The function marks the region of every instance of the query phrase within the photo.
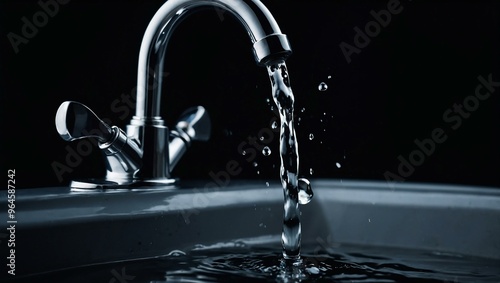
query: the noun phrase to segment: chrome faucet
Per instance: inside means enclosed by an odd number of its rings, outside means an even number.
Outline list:
[[[169,132],[160,114],[163,65],[168,42],[177,25],[188,15],[203,8],[218,9],[233,15],[245,28],[253,44],[253,52],[257,64],[263,66],[276,61],[283,61],[292,53],[286,35],[282,34],[278,25],[268,9],[259,0],[168,0],[157,12],[149,23],[142,41],[139,56],[136,114],[132,118],[125,132],[115,126],[111,127],[99,119],[89,108],[76,102],[63,102],[56,115],[56,128],[63,139],[68,140],[91,137],[97,139],[99,146],[105,153],[107,165],[107,174],[103,181],[73,181],[71,185],[72,189],[93,189],[146,183],[161,184],[171,184],[175,182],[169,174],[192,140],[208,140],[210,133],[210,121],[204,109],[200,106],[186,111],[174,130]]]

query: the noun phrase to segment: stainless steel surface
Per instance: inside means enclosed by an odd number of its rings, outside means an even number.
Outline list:
[[[59,134],[64,140],[69,141],[85,138],[95,138],[100,142],[104,143],[112,139],[115,134],[113,129],[105,123],[90,109],[86,106],[78,102],[66,101],[61,104],[57,111],[55,120],[56,128]]]
[[[124,131],[115,126],[111,127],[98,118],[96,114],[86,106],[77,102],[68,101],[62,103],[57,111],[55,120],[57,131],[64,140],[71,141],[84,138],[95,138],[99,147],[104,153],[106,165],[106,177],[102,182],[96,181],[78,181],[71,184],[72,187],[84,189],[93,189],[105,186],[129,185],[137,181],[137,175],[142,164],[141,158],[142,154],[138,144],[127,136]]]
[[[198,106],[187,110],[182,114],[174,130],[171,131],[171,139],[169,145],[169,163],[173,169],[184,153],[191,144],[193,140],[202,141],[206,141],[210,138],[211,126],[210,120],[205,108]]]
[[[134,118],[139,124],[156,124],[160,115],[162,80],[164,76],[163,65],[168,42],[176,27],[186,16],[201,8],[214,8],[229,12],[241,23],[246,30],[252,43],[256,62],[262,65],[269,61],[286,59],[291,53],[290,44],[280,29],[274,18],[267,8],[260,1],[254,0],[169,0],[159,9],[150,22],[144,35],[139,54],[137,101],[136,114]]]
[[[164,157],[165,144],[155,138],[165,125],[160,113],[162,88],[164,73],[163,69],[166,50],[169,40],[177,25],[188,15],[202,8],[214,8],[229,12],[241,23],[248,33],[253,46],[253,50],[257,64],[265,64],[270,61],[277,60],[283,60],[291,54],[291,49],[285,35],[281,34],[279,27],[269,11],[259,0],[169,0],[159,9],[150,22],[144,35],[140,50],[139,58],[137,92],[137,102],[136,113],[127,127],[127,134],[140,141],[142,145],[144,163],[151,167],[142,174],[147,174],[148,178],[158,178],[155,172],[161,173],[164,169],[156,169],[165,165],[164,160],[158,160],[159,151]],[[153,139],[152,143],[146,141]],[[169,158],[174,161],[178,160]]]
[[[100,190],[115,189],[126,186],[136,187],[142,185],[154,184],[171,185],[176,181],[171,178],[169,168],[173,168],[178,162],[193,140],[205,141],[209,139],[211,127],[209,117],[204,108],[200,106],[189,109],[183,113],[170,137],[166,126],[158,127],[157,135],[153,137],[151,142],[158,142],[164,144],[164,150],[157,154],[157,161],[163,161],[164,167],[155,166],[153,169],[161,168],[162,172],[153,172],[155,179],[141,173],[151,168],[143,163],[142,156],[142,150],[139,143],[126,135],[124,131],[115,126],[110,126],[105,123],[88,107],[78,102],[68,101],[62,103],[57,111],[55,120],[57,131],[64,140],[69,141],[85,138],[96,139],[97,144],[104,154],[107,172],[104,179],[78,180],[73,180],[70,186],[73,191]]]
[[[115,127],[108,126],[88,108],[82,104],[74,102],[63,102],[56,115],[56,126],[62,138],[69,141],[82,138],[96,138],[106,155],[107,171],[105,180],[80,181],[72,183],[72,187],[82,189],[97,189],[143,183],[170,184],[174,182],[169,174],[193,140],[208,140],[210,133],[210,121],[203,107],[192,108],[185,112],[174,130],[170,133],[160,114],[163,68],[166,49],[170,36],[184,17],[201,8],[214,8],[229,12],[241,23],[248,33],[253,46],[253,51],[257,64],[265,65],[278,60],[283,61],[291,54],[290,44],[269,11],[259,0],[168,0],[157,12],[148,25],[141,45],[139,57],[136,113],[126,128],[126,133]]]

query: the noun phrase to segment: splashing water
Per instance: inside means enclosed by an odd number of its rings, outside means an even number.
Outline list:
[[[298,197],[299,203],[303,205],[309,203],[311,200],[313,196],[313,192],[309,180],[308,180],[304,178],[300,178],[298,181],[299,192]]]
[[[278,124],[277,121],[273,121],[272,125],[272,129],[277,129],[278,128]]]
[[[301,227],[299,204],[304,204],[309,202],[313,195],[311,187],[309,183],[306,179],[298,179],[299,160],[298,147],[294,125],[293,115],[294,109],[294,97],[290,86],[290,82],[287,69],[284,62],[276,62],[267,66],[268,72],[272,86],[272,96],[280,114],[281,123],[280,134],[280,152],[281,162],[280,177],[284,192],[284,214],[282,236],[283,254],[284,260],[291,260],[296,263],[300,261]]]
[[[262,154],[265,156],[267,156],[271,155],[271,149],[267,146],[265,146],[262,150]]]
[[[325,82],[321,82],[318,87],[318,90],[321,91],[326,91],[328,88],[328,86]]]

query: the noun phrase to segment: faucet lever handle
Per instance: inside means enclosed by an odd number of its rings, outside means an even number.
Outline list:
[[[112,187],[118,185],[126,185],[135,183],[138,179],[138,174],[142,164],[142,153],[138,144],[127,136],[126,133],[115,126],[111,127],[103,121],[90,109],[86,106],[78,102],[71,101],[67,101],[62,103],[57,111],[55,121],[57,130],[59,134],[64,140],[69,141],[86,138],[94,138],[98,140],[99,147],[104,154],[107,172],[103,183],[101,180],[77,181],[72,182],[72,188],[78,190],[94,189],[102,187]]]
[[[182,113],[175,127],[175,130],[171,131],[170,135],[169,152],[170,171],[174,168],[193,140],[200,141],[208,141],[211,133],[211,122],[208,114],[204,107],[199,106],[188,109]]]
[[[85,138],[96,138],[100,143],[104,143],[112,139],[114,135],[113,129],[99,118],[93,111],[82,103],[71,101],[66,101],[61,104],[57,111],[55,121],[57,130],[59,134],[64,140],[69,141]]]
[[[203,141],[208,141],[210,137],[211,129],[211,122],[208,114],[204,107],[200,106],[196,106],[188,109],[182,113],[176,125],[176,129],[184,132],[189,136],[190,140]]]

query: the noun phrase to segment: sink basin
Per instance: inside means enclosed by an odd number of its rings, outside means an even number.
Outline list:
[[[233,181],[230,185],[220,188],[205,188],[206,182],[185,182],[176,186],[154,187],[102,192],[73,192],[64,187],[29,189],[16,191],[15,268],[17,277],[76,267],[128,260],[151,258],[169,254],[173,251],[185,251],[201,245],[206,246],[237,241],[248,245],[272,242],[279,246],[283,208],[283,194],[279,183],[266,183],[262,181]],[[417,250],[482,258],[496,262],[500,259],[500,189],[490,188],[428,184],[401,183],[390,186],[384,182],[326,180],[311,180],[315,194],[312,202],[302,207],[302,247],[324,245],[334,248],[352,245],[359,246]],[[4,220],[0,231],[5,232],[9,225]],[[8,202],[5,191],[1,197],[2,204]],[[2,240],[2,255],[7,254],[6,245]],[[5,208],[2,218],[7,219]]]

